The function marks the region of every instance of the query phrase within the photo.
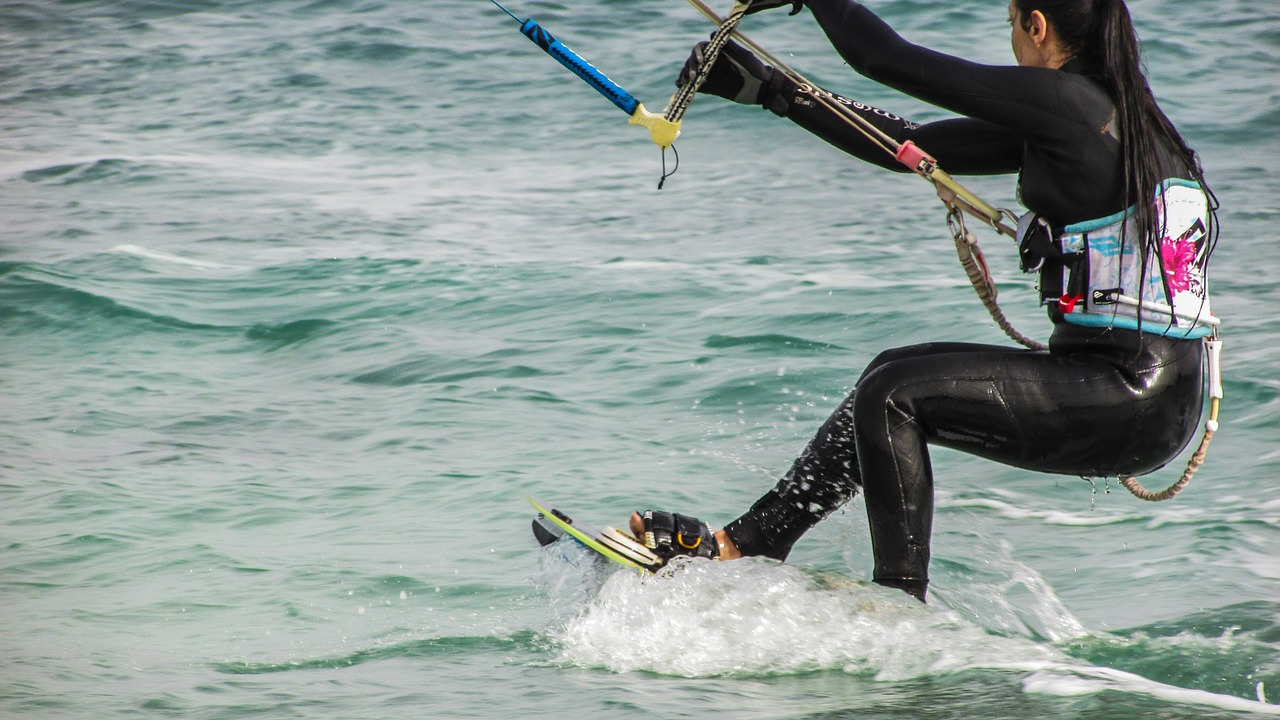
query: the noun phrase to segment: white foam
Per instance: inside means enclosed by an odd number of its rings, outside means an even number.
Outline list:
[[[1099,526],[1125,523],[1135,519],[1135,515],[1130,515],[1092,510],[1080,512],[1072,512],[1056,510],[1041,510],[1022,508],[1010,503],[988,498],[949,499],[948,509],[963,508],[981,508],[995,511],[999,516],[1010,519],[1027,520],[1039,520],[1049,525],[1066,526]]]
[[[1061,696],[1074,696],[1092,694],[1109,690],[1146,695],[1173,703],[1205,706],[1226,710],[1280,716],[1280,706],[1264,703],[1261,699],[1257,701],[1195,689],[1181,688],[1153,681],[1131,673],[1104,667],[1077,667],[1063,665],[1043,669],[1032,673],[1023,680],[1023,687],[1027,692]]]
[[[111,248],[110,252],[132,255],[156,261],[192,267],[208,269],[232,269],[234,266],[221,263],[199,260],[166,253],[131,244],[121,244]]]
[[[794,567],[765,561],[714,562],[695,561],[655,578],[620,572],[608,578],[598,593],[559,633],[564,659],[573,664],[623,672],[639,670],[683,676],[789,673],[835,668],[885,679],[900,679],[979,666],[1004,666],[1011,662],[1039,664],[1062,658],[1058,651],[1017,638],[996,637],[950,612],[922,605],[899,592],[837,576],[808,574]]]
[[[923,605],[901,593],[839,575],[809,571],[769,561],[751,559],[726,563],[699,560],[680,563],[675,571],[652,576],[626,572],[582,574],[582,568],[560,569],[561,580],[551,578],[553,594],[559,594],[558,626],[548,633],[558,642],[563,663],[620,672],[643,671],[684,677],[789,674],[818,670],[836,670],[891,681],[982,669],[1023,674],[1024,692],[1068,696],[1113,691],[1141,694],[1176,703],[1280,715],[1280,706],[1212,692],[1171,686],[1118,670],[1087,665],[1050,645],[1027,638],[995,635],[949,610]],[[1084,633],[1073,617],[1061,635]],[[1023,577],[1033,594],[1036,583]]]

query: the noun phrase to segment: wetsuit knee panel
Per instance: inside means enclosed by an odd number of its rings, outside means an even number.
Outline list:
[[[913,412],[912,399],[906,389],[917,376],[904,368],[903,363],[894,360],[886,362],[868,371],[859,382],[852,400],[851,410],[854,430],[860,439],[889,432],[891,428],[910,418]]]

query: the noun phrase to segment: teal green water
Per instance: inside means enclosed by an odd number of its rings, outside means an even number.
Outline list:
[[[857,164],[769,114],[700,98],[686,117],[679,172],[658,192],[659,152],[614,108],[539,52],[490,2],[452,0],[0,2],[0,664],[0,717],[244,717],[1237,718],[1280,714],[1280,373],[1277,369],[1280,190],[1269,156],[1280,140],[1280,13],[1267,3],[1134,0],[1155,92],[1201,154],[1222,203],[1223,237],[1214,259],[1215,309],[1226,320],[1223,424],[1202,473],[1176,501],[1145,505],[1110,484],[1027,473],[939,451],[933,604],[924,608],[869,584],[869,548],[859,500],[814,530],[785,565],[756,561],[696,566],[663,581],[602,572],[571,546],[539,551],[528,534],[530,493],[595,524],[620,523],[631,509],[658,505],[725,523],[767,489],[879,350],[932,339],[1002,342],[956,265],[940,207],[924,184]],[[661,107],[689,47],[711,29],[684,2],[513,2],[644,100]],[[912,39],[986,62],[1008,62],[1004,4],[882,0],[872,5]],[[844,93],[923,120],[939,114],[849,74],[807,15],[750,17],[743,28],[792,64]],[[1041,338],[1047,328],[1004,240],[983,239],[1015,324]],[[1012,179],[986,177],[972,186],[998,204],[1015,205]]]

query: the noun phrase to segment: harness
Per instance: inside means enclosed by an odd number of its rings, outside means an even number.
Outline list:
[[[1198,182],[1170,178],[1158,188],[1154,202],[1161,234],[1157,245],[1144,247],[1136,227],[1134,207],[1106,218],[1068,225],[1055,237],[1048,222],[1031,212],[1020,220],[1017,239],[1023,272],[1040,272],[1041,303],[1050,307],[1063,322],[1090,327],[1116,327],[1143,331],[1177,339],[1195,339],[1212,335],[1220,320],[1211,314],[1206,272],[1211,243],[1210,231],[1212,220],[1207,196]]]

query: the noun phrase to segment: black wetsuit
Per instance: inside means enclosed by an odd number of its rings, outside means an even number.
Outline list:
[[[1202,407],[1202,343],[1119,329],[1080,327],[1055,318],[1048,352],[963,343],[933,343],[885,351],[870,364],[845,402],[834,412],[780,482],[725,530],[743,554],[784,558],[801,535],[862,488],[865,495],[875,559],[874,581],[925,598],[933,507],[933,482],[927,444],[937,444],[1029,470],[1094,477],[1149,473],[1172,460],[1194,435]],[[906,42],[872,13],[851,0],[807,0],[807,5],[842,56],[862,75],[966,117],[917,125],[856,103],[852,107],[899,141],[912,139],[952,174],[1020,173],[1020,199],[1056,228],[1117,213],[1123,209],[1122,164],[1111,97],[1080,60],[1071,60],[1059,70],[975,64]],[[763,105],[861,159],[895,170],[906,169],[785,79],[760,98]],[[1190,177],[1187,167],[1168,152],[1169,177]]]

